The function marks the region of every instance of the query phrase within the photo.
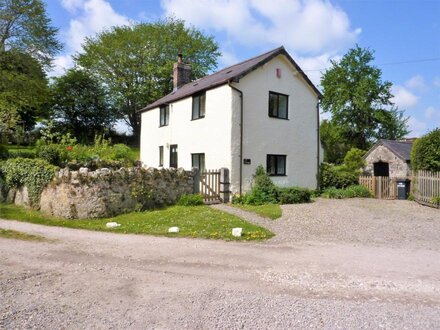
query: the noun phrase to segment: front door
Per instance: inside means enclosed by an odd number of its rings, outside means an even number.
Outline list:
[[[177,145],[170,145],[170,167],[175,168],[179,167],[178,166],[178,160]]]

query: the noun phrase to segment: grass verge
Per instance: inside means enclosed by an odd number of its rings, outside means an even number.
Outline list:
[[[282,215],[282,210],[279,204],[274,204],[254,205],[236,204],[232,204],[232,206],[237,207],[246,211],[252,212],[264,217],[268,218],[273,219],[273,220],[281,217]]]
[[[13,230],[4,229],[0,228],[0,238],[15,239],[31,241],[47,241],[47,239],[41,236],[28,234],[21,232]]]
[[[0,204],[0,218],[22,221],[45,225],[100,231],[106,231],[120,233],[145,234],[162,236],[179,237],[208,238],[230,240],[260,240],[267,239],[275,235],[266,229],[247,222],[235,216],[211,208],[207,206],[194,206],[190,207],[180,206],[172,206],[164,209],[141,212],[134,212],[117,216],[112,218],[79,220],[69,220],[45,216],[39,212],[27,209],[11,204]],[[234,237],[231,232],[233,227],[239,227],[243,228],[243,233],[242,237]],[[117,222],[122,226],[112,229],[106,229],[106,222]],[[180,227],[180,232],[173,234],[168,233],[168,229],[173,226]]]

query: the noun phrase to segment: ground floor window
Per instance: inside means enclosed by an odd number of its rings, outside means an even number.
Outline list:
[[[192,167],[197,167],[200,171],[204,171],[205,169],[205,154],[203,153],[193,153],[195,154],[191,154],[192,158]]]
[[[286,174],[286,155],[280,155],[268,154],[267,157],[267,172],[269,175],[276,176],[285,176]]]
[[[173,168],[177,168],[178,166],[178,146],[176,145],[170,145],[170,167]]]
[[[163,150],[164,152],[163,146],[159,146],[159,166],[163,166],[163,155],[164,157]]]

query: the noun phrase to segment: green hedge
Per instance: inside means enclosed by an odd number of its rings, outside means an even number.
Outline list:
[[[431,171],[435,172],[440,171],[440,129],[438,128],[429,133],[422,137],[417,139],[413,144],[411,152],[411,165],[414,170],[424,170]]]
[[[194,206],[203,205],[204,203],[204,199],[202,195],[198,194],[188,194],[186,195],[182,195],[177,202],[177,205],[184,206]]]
[[[339,189],[345,188],[349,186],[356,185],[359,183],[359,171],[351,169],[344,165],[337,166],[330,164],[326,163],[322,163],[320,169],[319,181],[320,189],[323,190],[332,187]]]

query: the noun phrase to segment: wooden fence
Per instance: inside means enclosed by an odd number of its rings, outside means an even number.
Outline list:
[[[440,198],[440,172],[418,171],[413,173],[412,178],[411,187],[411,191],[416,201],[422,204],[433,206],[438,208],[440,206],[438,201],[434,201],[434,198]]]
[[[364,176],[360,176],[359,180],[359,184],[364,186],[368,188],[375,198],[384,199],[395,199],[397,196],[397,188],[396,179],[387,177]]]
[[[221,201],[220,196],[220,170],[206,170],[200,173],[200,193],[203,195],[205,203],[211,204],[214,203],[218,203]]]

